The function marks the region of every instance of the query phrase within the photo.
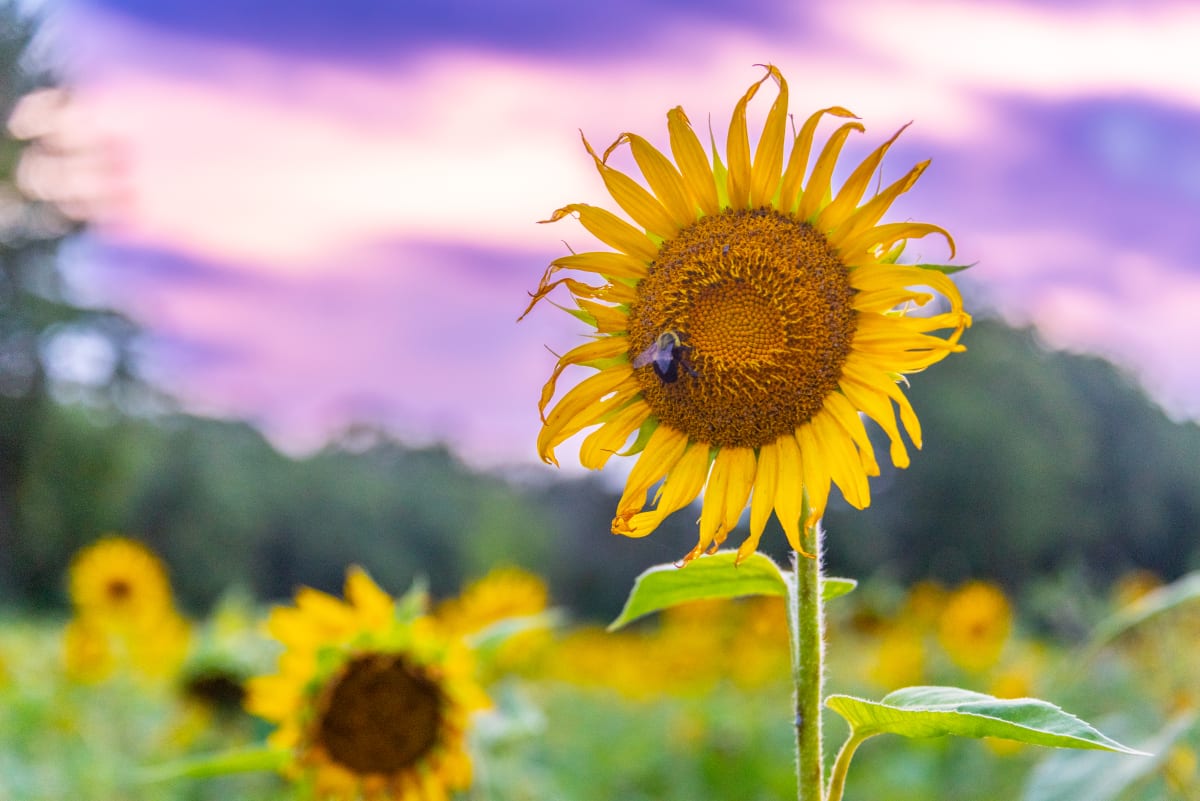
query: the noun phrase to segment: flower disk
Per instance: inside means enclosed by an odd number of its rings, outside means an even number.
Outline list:
[[[870,504],[868,478],[880,470],[862,418],[869,418],[888,436],[892,464],[902,468],[910,462],[904,436],[920,448],[921,427],[901,388],[904,377],[963,349],[958,339],[970,322],[957,288],[942,270],[896,263],[906,241],[934,234],[944,237],[954,257],[953,238],[937,225],[915,222],[880,223],[891,204],[914,184],[929,163],[924,161],[871,197],[864,197],[897,133],[860,163],[835,193],[830,181],[844,141],[863,126],[847,121],[832,133],[809,167],[816,128],[825,117],[854,118],[840,106],[819,110],[788,136],[788,87],[772,65],[736,104],[728,133],[725,165],[713,143],[711,160],[680,107],[667,112],[671,159],[634,133],[624,133],[600,156],[583,140],[611,196],[633,223],[598,207],[576,203],[558,209],[547,223],[572,215],[611,250],[571,254],[552,261],[529,306],[565,284],[578,307],[570,312],[596,329],[594,339],[563,354],[542,391],[539,454],[556,465],[555,447],[588,428],[579,457],[585,468],[600,469],[614,453],[638,454],[613,520],[614,534],[647,536],[668,516],[704,494],[697,544],[684,562],[720,547],[749,504],[749,534],[737,551],[740,559],[755,551],[770,515],[776,514],[793,549],[804,551],[803,532],[823,514],[833,485],[858,509]],[[779,87],[752,158],[746,107],[768,79]],[[562,372],[576,364],[598,370],[560,397],[549,411]],[[613,151],[627,146],[646,185],[608,165]],[[568,269],[603,278],[600,286],[554,275]],[[939,295],[945,307],[935,312],[912,313]]]
[[[471,765],[466,749],[466,730],[470,713],[488,703],[474,679],[470,654],[462,643],[447,637],[429,618],[399,616],[396,604],[360,570],[352,569],[347,575],[345,602],[311,589],[300,590],[294,607],[276,607],[269,620],[270,632],[285,645],[277,674],[255,677],[248,682],[247,710],[279,725],[269,743],[293,753],[290,771],[312,779],[319,797],[331,799],[385,798],[397,801],[442,801],[471,782]]]
[[[674,331],[685,337],[690,370],[668,384],[647,366],[637,372],[646,401],[660,421],[697,440],[719,447],[761,447],[789,433],[819,412],[828,394],[835,389],[853,337],[852,291],[846,269],[830,252],[822,236],[797,219],[766,208],[753,211],[738,210],[702,218],[663,245],[653,270],[639,288],[638,299],[629,306],[629,337],[634,354],[650,346],[662,331]]]

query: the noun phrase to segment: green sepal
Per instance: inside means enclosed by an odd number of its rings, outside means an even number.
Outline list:
[[[625,451],[621,451],[619,455],[628,456],[634,455],[642,452],[651,437],[658,426],[658,419],[650,416],[642,425],[639,429],[636,439]]]
[[[608,631],[614,631],[643,616],[676,605],[697,600],[730,598],[753,595],[784,596],[788,591],[782,571],[770,558],[759,552],[752,553],[740,564],[735,564],[736,551],[727,550],[698,558],[684,568],[676,564],[665,564],[652,567],[638,576],[620,614],[608,627]]]
[[[419,617],[428,613],[429,607],[429,598],[428,579],[423,576],[417,576],[404,594],[395,599],[393,619],[402,623],[409,623]]]
[[[895,264],[901,255],[902,255],[908,240],[901,240],[879,259],[879,263],[890,264]]]
[[[1021,801],[1114,801],[1128,788],[1161,768],[1175,743],[1185,735],[1196,721],[1196,713],[1187,713],[1169,722],[1156,736],[1141,745],[1152,755],[1149,759],[1127,760],[1115,760],[1094,752],[1069,751],[1051,754],[1034,768],[1030,775]]]
[[[598,326],[598,322],[594,315],[582,309],[576,308],[570,308],[551,301],[547,301],[558,308],[583,322],[587,325],[594,328]]]
[[[286,764],[290,756],[287,751],[266,747],[237,749],[164,763],[147,767],[138,772],[138,782],[147,784],[183,779],[209,778],[237,773],[268,771],[277,771]]]
[[[1110,739],[1085,722],[1049,702],[1031,698],[1005,699],[953,687],[919,686],[897,690],[878,702],[842,695],[833,695],[826,699],[826,705],[848,721],[854,738],[861,739],[878,734],[891,733],[913,738],[925,738],[951,735],[976,738],[995,737],[1041,746],[1100,750],[1139,755],[1145,754]]]
[[[938,272],[947,275],[949,275],[964,271],[972,267],[976,266],[977,262],[964,265],[952,265],[923,263],[910,265],[916,268]]]
[[[728,177],[728,171],[721,158],[718,151],[715,137],[712,131],[710,118],[709,127],[713,165],[713,173],[717,195],[718,207],[722,209],[729,207]]]

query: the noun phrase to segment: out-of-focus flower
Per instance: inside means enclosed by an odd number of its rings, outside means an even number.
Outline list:
[[[869,669],[868,678],[876,685],[888,691],[903,687],[922,684],[925,674],[927,656],[923,631],[901,620],[883,630],[879,637],[873,660]]]
[[[549,596],[545,582],[535,574],[516,567],[495,568],[483,577],[467,585],[459,596],[442,602],[435,611],[435,616],[443,630],[454,636],[463,637],[478,633],[490,626],[505,621],[532,617],[546,612]],[[490,655],[488,676],[524,671],[536,662],[550,641],[550,634],[546,626],[533,626],[504,638]]]
[[[1011,632],[1013,615],[1009,602],[1001,589],[993,584],[981,581],[972,581],[961,586],[951,594],[940,616],[938,632],[940,644],[953,662],[966,671],[981,672],[996,664]]]
[[[160,559],[144,545],[125,537],[108,536],[80,550],[73,558],[69,573],[70,594],[76,614],[64,630],[63,657],[67,675],[79,681],[100,681],[119,671],[127,671],[145,678],[170,679],[178,673],[190,646],[190,624],[176,611],[166,568]]]
[[[735,106],[723,164],[714,146],[711,161],[681,107],[667,112],[672,160],[634,133],[624,133],[600,156],[583,140],[610,194],[634,224],[596,206],[576,202],[554,211],[550,221],[573,215],[611,251],[573,253],[551,263],[530,305],[565,283],[577,307],[569,312],[595,329],[595,338],[563,354],[543,390],[539,406],[545,421],[536,446],[544,461],[556,464],[555,448],[579,432],[597,426],[581,443],[580,462],[597,470],[615,453],[640,455],[628,478],[612,524],[613,533],[642,538],[704,491],[698,541],[684,562],[721,546],[749,503],[750,534],[737,550],[740,559],[753,553],[773,512],[795,550],[803,550],[801,527],[823,515],[833,483],[855,508],[870,504],[868,478],[880,471],[860,413],[876,422],[889,438],[892,464],[905,468],[910,460],[896,416],[914,445],[922,443],[919,422],[901,387],[904,374],[919,371],[962,349],[958,339],[970,323],[955,283],[942,271],[895,263],[906,241],[934,234],[954,243],[944,228],[921,222],[879,223],[893,202],[912,187],[929,163],[919,163],[898,180],[863,200],[896,134],[858,165],[836,192],[831,181],[845,139],[863,125],[847,121],[828,138],[808,172],[815,130],[824,117],[854,118],[840,106],[817,111],[789,136],[788,85],[777,68],[768,65],[764,77],[749,88]],[[778,91],[751,159],[746,107],[767,80],[776,83]],[[599,371],[565,393],[547,413],[561,373],[574,364]],[[608,164],[609,155],[627,145],[648,188]],[[949,308],[929,315],[909,312],[942,296]],[[553,275],[569,269],[602,279],[599,285]],[[662,482],[647,511],[647,493]]]
[[[445,635],[432,619],[396,603],[359,568],[348,570],[344,601],[305,587],[297,593],[294,607],[278,607],[271,612],[267,628],[284,645],[276,673],[250,679],[246,709],[278,725],[268,742],[291,753],[289,773],[312,780],[318,797],[329,799],[396,799],[400,801],[440,801],[471,783],[471,764],[465,743],[470,714],[488,701],[474,681],[471,654],[461,641]]]
[[[545,676],[581,686],[611,689],[628,698],[641,701],[666,695],[683,696],[710,693],[720,682],[729,680],[746,690],[787,680],[790,661],[783,599],[762,597],[736,601],[720,600],[693,601],[671,607],[663,611],[657,626],[648,625],[612,633],[593,627],[581,627],[562,638],[554,647],[553,658],[545,660]]]
[[[158,618],[170,613],[173,608],[172,593],[165,566],[155,554],[142,544],[124,537],[108,536],[80,550],[72,560],[69,578],[71,598],[77,614],[107,627],[136,629],[155,624]]]
[[[63,638],[63,654],[64,666],[67,676],[76,681],[88,683],[101,681],[111,675],[116,665],[116,661],[108,632],[96,623],[87,618],[75,618],[67,623]]]
[[[1153,571],[1139,569],[1124,573],[1114,584],[1111,592],[1113,604],[1118,609],[1135,603],[1152,591],[1162,586],[1163,580]]]

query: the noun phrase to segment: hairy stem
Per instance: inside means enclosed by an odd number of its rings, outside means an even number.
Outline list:
[[[796,764],[799,801],[823,801],[823,765],[821,731],[821,706],[823,682],[823,610],[820,589],[822,532],[818,523],[805,531],[805,545],[810,548],[811,553],[793,553],[793,580],[789,602],[789,627],[791,636],[796,738]]]

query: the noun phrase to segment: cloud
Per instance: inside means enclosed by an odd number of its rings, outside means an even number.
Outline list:
[[[553,342],[564,349],[580,333],[573,319],[549,306],[516,324],[527,297],[510,289],[514,283],[533,288],[542,263],[536,254],[479,250],[451,244],[381,243],[356,251],[354,271],[264,276],[252,282],[227,280],[228,269],[192,267],[176,254],[106,247],[88,256],[93,271],[100,265],[110,292],[134,296],[134,313],[154,333],[146,367],[155,382],[186,400],[189,408],[210,414],[251,419],[287,449],[307,450],[351,423],[378,422],[416,442],[446,441],[482,465],[531,459],[538,426],[537,397],[556,359],[544,346]]]
[[[564,245],[591,248],[590,239],[574,222],[537,226],[554,208],[576,200],[611,205],[575,131],[581,128],[599,148],[627,129],[666,149],[665,110],[682,103],[702,135],[709,123],[721,141],[734,102],[762,70],[751,65],[773,59],[789,78],[794,111],[844,104],[863,116],[869,132],[847,144],[847,165],[905,122],[916,120],[889,156],[888,177],[931,155],[935,164],[896,213],[946,224],[958,237],[963,260],[982,262],[970,276],[1014,322],[1036,322],[1056,344],[1106,353],[1132,367],[1178,411],[1200,415],[1200,357],[1188,344],[1200,269],[1195,221],[1200,210],[1200,72],[1192,42],[1200,39],[1200,12],[1172,4],[1095,10],[1014,4],[896,4],[856,0],[733,26],[678,4],[655,5],[654,47],[604,47],[619,35],[604,29],[564,47],[523,47],[502,28],[481,47],[479,25],[459,29],[430,17],[438,32],[405,58],[343,59],[275,40],[196,26],[179,3],[163,7],[180,22],[166,29],[95,8],[76,18],[101,34],[81,39],[71,112],[77,147],[102,150],[98,210],[99,270],[118,276],[122,304],[169,345],[158,362],[164,380],[202,409],[246,416],[293,442],[309,441],[359,416],[374,416],[411,435],[445,436],[485,462],[532,453],[536,393],[554,360],[542,343],[565,350],[579,330],[554,310],[511,325],[528,289]],[[295,10],[305,25],[322,18],[316,5]],[[117,5],[154,19],[150,3]],[[761,99],[751,107],[752,126],[770,105]],[[352,18],[343,32],[351,42],[363,19]]]

